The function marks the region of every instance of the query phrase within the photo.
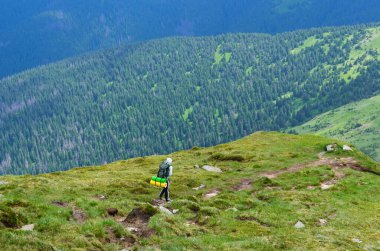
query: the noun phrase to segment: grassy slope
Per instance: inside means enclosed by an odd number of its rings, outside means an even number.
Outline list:
[[[257,177],[262,173],[316,160],[318,155],[331,140],[317,136],[300,136],[260,132],[234,142],[213,147],[177,152],[170,155],[174,160],[174,175],[172,181],[171,209],[179,209],[179,213],[172,216],[157,214],[151,218],[149,225],[157,232],[151,238],[138,240],[140,249],[159,247],[165,250],[197,249],[202,250],[242,250],[251,249],[260,250],[289,249],[301,250],[314,249],[362,249],[375,250],[380,244],[380,203],[379,176],[343,168],[346,177],[329,190],[307,189],[309,185],[318,186],[321,181],[331,179],[333,174],[329,167],[318,167],[282,175],[272,180]],[[145,180],[155,173],[158,165],[166,156],[151,156],[116,162],[105,166],[91,167],[35,176],[5,176],[0,179],[9,183],[0,187],[0,218],[6,212],[15,219],[15,225],[36,224],[36,231],[28,232],[0,227],[0,242],[3,250],[19,250],[46,249],[52,246],[60,250],[78,249],[121,250],[121,245],[107,243],[110,228],[120,237],[132,235],[113,219],[105,216],[105,209],[111,207],[118,208],[121,216],[126,216],[133,208],[150,203],[159,190],[148,185]],[[363,165],[380,171],[380,166],[356,150],[349,153],[339,152],[325,155],[331,157],[354,156]],[[81,225],[71,219],[71,209],[74,205],[84,210],[88,218]],[[242,191],[235,191],[231,188],[239,183],[243,177],[254,180],[252,187]],[[206,164],[217,165],[224,173],[210,173],[192,166]],[[221,194],[209,199],[203,198],[204,194],[213,189],[219,189]],[[222,157],[242,156],[245,161],[216,161]],[[51,204],[53,200],[68,201],[69,205],[66,209]],[[304,229],[296,230],[293,226],[299,219],[306,224]],[[238,217],[247,219],[255,217],[269,226],[263,226],[252,220],[239,220]],[[317,222],[321,217],[328,220],[327,226],[318,226]],[[204,183],[206,188],[197,191],[190,189]],[[96,199],[96,195],[106,195],[108,199],[100,201]],[[359,238],[363,243],[353,243],[352,238]],[[226,210],[234,207],[238,210]]]
[[[318,116],[312,120],[293,129],[300,134],[306,134],[311,133],[345,140],[355,145],[360,149],[378,161],[380,161],[380,95],[344,106]]]

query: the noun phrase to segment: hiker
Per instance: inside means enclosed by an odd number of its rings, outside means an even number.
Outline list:
[[[160,200],[162,200],[162,197],[165,193],[165,198],[166,202],[168,202],[170,201],[169,194],[169,182],[170,184],[169,178],[172,174],[173,167],[171,166],[172,162],[172,158],[168,158],[160,164],[159,169],[157,176],[158,177],[162,178],[166,178],[167,184],[168,185],[164,188],[162,190],[159,196]]]

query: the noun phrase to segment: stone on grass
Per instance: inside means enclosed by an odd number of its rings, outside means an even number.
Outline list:
[[[210,172],[222,172],[222,170],[220,168],[212,166],[207,165],[203,165],[205,166],[202,166],[202,170],[203,169]]]
[[[337,150],[338,149],[338,145],[336,144],[331,144],[326,146],[326,150],[327,152],[331,152]]]
[[[173,214],[177,214],[179,211],[179,209],[174,209],[173,212]]]
[[[297,229],[300,229],[305,227],[305,225],[300,221],[299,221],[293,226]]]
[[[159,206],[159,210],[165,214],[170,215],[174,214],[168,209],[162,206]]]
[[[28,224],[30,225],[26,225],[22,227],[21,226],[21,230],[28,231],[33,231],[34,229],[34,224]]]
[[[343,150],[346,151],[353,151],[351,147],[347,145],[343,145]]]
[[[202,184],[198,187],[192,188],[193,190],[197,190],[207,187],[203,184]]]
[[[354,239],[353,237],[352,242],[357,243],[362,243],[362,240],[355,238]]]
[[[199,165],[194,165],[194,168],[198,169],[199,167]]]
[[[0,185],[5,185],[9,183],[5,181],[1,181],[0,179]]]
[[[327,220],[323,219],[319,219],[319,224],[322,225],[326,225],[327,224]]]

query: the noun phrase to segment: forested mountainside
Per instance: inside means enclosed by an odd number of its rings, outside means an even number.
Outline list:
[[[238,138],[258,130],[277,130],[303,123],[319,114],[348,103],[376,95],[380,90],[379,54],[380,27],[375,25],[305,30],[275,35],[251,34],[232,34],[213,37],[183,38],[171,38],[141,43],[87,55],[31,70],[1,81],[0,104],[0,173],[36,173],[68,169],[75,166],[93,165],[134,156],[169,152],[178,149],[212,145]]]
[[[308,122],[300,126],[294,128],[290,131],[302,134],[310,133],[315,134],[322,135],[347,141],[355,145],[361,150],[376,160],[380,162],[380,94],[374,97],[349,104],[320,115]]]
[[[212,35],[224,33],[247,32],[275,33],[302,28],[345,25],[380,21],[380,2],[376,0],[333,0],[219,0],[194,0],[190,1],[182,0],[108,0],[104,1],[86,0],[34,0],[32,5],[29,0],[2,0],[0,11],[0,78],[16,73],[29,68],[100,48],[108,47],[124,43],[168,36],[191,35]]]

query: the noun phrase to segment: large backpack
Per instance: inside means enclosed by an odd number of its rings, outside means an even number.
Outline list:
[[[167,178],[169,175],[169,171],[170,165],[165,161],[161,163],[159,167],[158,174],[157,172],[157,177],[162,178]]]

